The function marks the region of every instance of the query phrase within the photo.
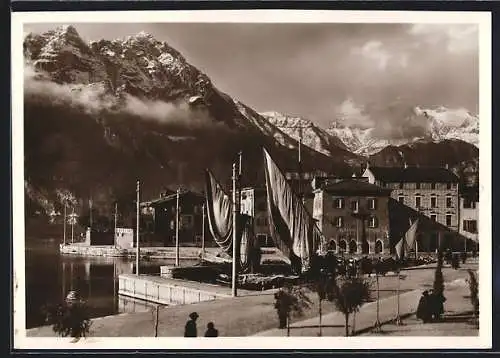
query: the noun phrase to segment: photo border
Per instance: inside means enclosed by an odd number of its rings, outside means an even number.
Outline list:
[[[492,282],[492,239],[481,242],[479,270],[480,294],[480,328],[478,337],[425,337],[425,344],[421,343],[422,337],[339,337],[295,337],[291,339],[276,337],[220,337],[215,341],[198,337],[194,348],[192,339],[172,337],[150,338],[145,337],[125,338],[90,337],[73,344],[70,339],[58,338],[33,338],[25,336],[25,262],[24,241],[16,238],[24,238],[24,176],[23,87],[23,24],[36,22],[65,23],[120,23],[167,22],[265,22],[269,23],[284,22],[401,23],[453,23],[468,24],[477,23],[479,27],[480,101],[479,105],[480,131],[480,170],[479,237],[492,237],[491,202],[492,195],[491,176],[492,172],[491,151],[492,87],[491,14],[487,12],[365,11],[314,10],[310,11],[296,10],[181,10],[177,11],[107,11],[49,12],[50,16],[45,12],[14,12],[11,19],[12,89],[12,156],[13,264],[14,320],[14,348],[54,349],[57,343],[57,349],[159,349],[255,349],[346,349],[404,349],[461,349],[492,348],[492,289],[482,282]],[[419,341],[412,345],[409,341]]]

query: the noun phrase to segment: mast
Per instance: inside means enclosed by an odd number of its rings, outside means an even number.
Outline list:
[[[177,189],[176,198],[176,228],[175,247],[175,266],[179,266],[179,204],[180,188]]]
[[[139,218],[140,198],[140,183],[138,179],[136,189],[136,241],[136,275],[139,276],[139,267],[140,251],[139,230]]]
[[[233,226],[232,237],[233,235],[232,252],[232,296],[235,297],[237,296],[237,268],[236,264],[237,258],[237,224],[237,201],[236,203],[237,196],[236,189],[237,191],[236,179],[237,181],[236,163],[233,163],[232,174],[232,187],[233,185],[232,191],[233,211],[232,220]]]

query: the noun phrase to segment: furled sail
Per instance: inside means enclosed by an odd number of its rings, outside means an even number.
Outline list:
[[[297,272],[300,270],[305,271],[310,268],[311,258],[316,254],[318,249],[322,247],[323,235],[310,214],[304,206],[300,198],[296,196],[283,174],[271,157],[268,152],[264,149],[264,160],[267,194],[269,222],[271,234],[279,250],[289,259],[293,269]]]
[[[220,184],[209,170],[206,170],[206,190],[207,212],[210,231],[219,247],[226,253],[232,256],[233,226],[232,215],[233,205],[230,196],[225,192]],[[238,267],[245,271],[250,263],[249,256],[254,245],[255,238],[253,234],[251,217],[246,215],[237,214],[237,244],[236,253],[238,260]]]
[[[415,245],[416,235],[418,224],[419,219],[416,219],[410,226],[405,235],[395,246],[396,255],[398,259],[405,259],[407,255]]]

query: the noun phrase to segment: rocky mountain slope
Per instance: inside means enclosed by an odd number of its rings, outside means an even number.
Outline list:
[[[263,182],[262,147],[267,147],[283,170],[297,170],[297,141],[268,122],[255,111],[218,90],[207,76],[194,67],[176,50],[145,33],[112,41],[102,40],[85,44],[73,26],[64,26],[43,34],[29,34],[24,40],[25,68],[25,173],[27,200],[33,211],[60,209],[62,200],[57,193],[64,190],[71,194],[81,208],[89,197],[105,211],[111,211],[112,201],[133,202],[135,194],[135,181],[141,179],[142,199],[156,197],[162,187],[183,185],[196,190],[203,190],[203,169],[209,167],[225,184],[230,177],[231,165],[239,151],[243,150],[243,172],[246,183]],[[348,162],[358,157],[345,150],[333,158],[306,147],[302,152],[304,170],[316,169],[344,175],[352,173]]]

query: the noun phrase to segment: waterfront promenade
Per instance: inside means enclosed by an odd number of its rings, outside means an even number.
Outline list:
[[[273,336],[286,336],[286,330],[275,329],[278,323],[277,315],[273,306],[274,300],[273,291],[269,290],[261,293],[194,304],[160,308],[158,331],[158,336],[182,337],[184,326],[190,312],[195,311],[199,313],[198,332],[202,335],[208,322],[213,321],[221,336],[248,336],[252,335]],[[154,321],[152,312],[140,312],[123,314],[94,319],[91,328],[90,336],[98,337],[137,337],[154,335]],[[401,272],[407,278],[400,281],[401,287],[400,313],[405,317],[415,312],[421,291],[433,287],[434,266]],[[396,292],[397,278],[393,276],[380,278],[380,319],[384,324],[396,317]],[[291,336],[317,336],[319,332],[317,297],[316,293],[311,293],[312,307],[305,311],[304,317],[292,317]],[[443,273],[446,283],[445,296],[449,298],[445,305],[445,311],[457,299],[452,293],[455,286],[463,286],[465,290],[469,290],[464,281],[468,276],[466,268],[477,269],[477,263],[468,263],[457,271],[445,266]],[[323,336],[344,336],[344,319],[330,302],[323,302],[323,325],[328,326],[323,328]],[[376,322],[376,302],[371,302],[362,307],[356,318],[356,331],[362,333]],[[45,337],[55,335],[49,326],[28,330],[27,335],[33,337]],[[377,297],[374,290],[372,296]]]

